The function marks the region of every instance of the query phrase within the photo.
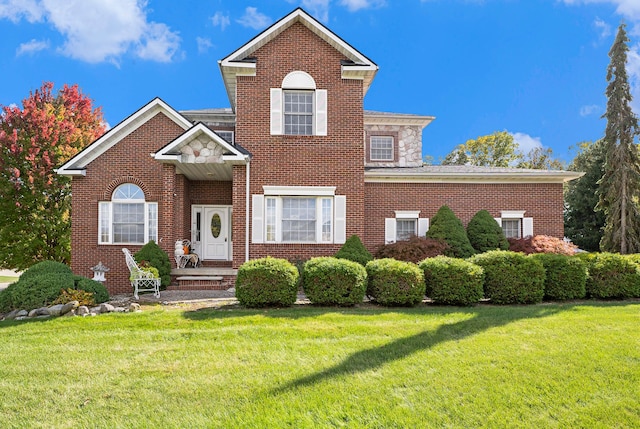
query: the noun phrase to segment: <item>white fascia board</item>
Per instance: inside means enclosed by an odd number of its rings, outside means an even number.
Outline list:
[[[582,177],[584,173],[565,172],[562,174],[541,174],[539,175],[510,173],[506,174],[494,173],[461,173],[439,174],[421,174],[370,172],[365,172],[365,182],[370,183],[458,183],[473,184],[524,183],[564,183]]]
[[[432,122],[436,116],[409,115],[397,114],[367,114],[365,111],[364,118],[364,125],[394,125],[417,126],[424,128]]]
[[[107,132],[82,151],[58,168],[58,174],[63,175],[79,175],[73,171],[83,169],[90,163],[116,144],[148,120],[160,112],[164,114],[185,130],[192,126],[191,122],[159,98],[156,97],[151,101]]]
[[[264,195],[274,195],[297,196],[334,196],[336,188],[335,186],[329,186],[325,187],[317,186],[265,186],[263,188]]]
[[[524,217],[526,210],[505,210],[501,211],[501,218],[510,218],[508,219],[524,218]]]

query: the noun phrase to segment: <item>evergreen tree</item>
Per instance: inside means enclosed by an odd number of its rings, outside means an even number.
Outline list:
[[[503,232],[501,227],[487,210],[479,210],[473,217],[467,225],[467,235],[470,242],[474,249],[480,253],[492,250],[509,250],[509,243]]]
[[[565,211],[564,215],[565,235],[581,249],[589,251],[598,251],[602,237],[605,221],[604,212],[595,209],[598,202],[598,182],[602,176],[605,156],[604,145],[602,139],[595,142],[584,142],[579,145],[579,152],[569,166],[569,170],[574,171],[585,172],[584,176],[567,184],[565,195]]]
[[[444,205],[438,211],[431,221],[430,227],[426,235],[429,238],[440,239],[445,241],[451,247],[444,253],[448,256],[462,258],[466,258],[475,254],[475,251],[468,239],[466,231],[461,221],[448,206]]]
[[[637,204],[638,191],[640,187],[640,160],[637,147],[634,141],[638,131],[638,121],[630,106],[631,96],[626,68],[629,39],[623,22],[619,28],[615,41],[609,53],[610,61],[607,72],[607,109],[603,117],[607,119],[604,141],[605,149],[605,158],[604,173],[599,183],[599,198],[598,209],[603,210],[606,218],[604,233],[601,243],[601,250],[616,252],[623,254],[640,252],[640,215]]]

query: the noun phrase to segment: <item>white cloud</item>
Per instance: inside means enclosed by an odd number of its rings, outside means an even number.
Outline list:
[[[218,11],[211,18],[211,20],[214,26],[219,26],[222,32],[227,27],[230,25],[230,19],[228,15],[224,15],[223,13]]]
[[[252,28],[258,30],[262,29],[268,26],[272,23],[272,19],[262,13],[258,12],[257,8],[253,7],[248,7],[245,9],[245,13],[237,22],[243,26]]]
[[[340,5],[347,7],[348,10],[353,12],[361,9],[365,9],[373,7],[380,7],[386,4],[386,0],[340,0]]]
[[[593,24],[600,32],[600,39],[604,39],[611,35],[611,26],[607,23],[598,17],[597,16]]]
[[[319,20],[323,22],[328,22],[329,16],[329,6],[330,0],[301,0],[301,6],[306,10],[313,16]]]
[[[16,51],[16,55],[19,56],[27,54],[32,54],[36,52],[44,50],[49,48],[50,44],[49,40],[38,40],[32,39],[30,42],[22,43]]]
[[[630,46],[627,59],[627,70],[632,98],[631,107],[635,114],[640,116],[640,43]]]
[[[616,7],[616,12],[619,14],[632,21],[640,21],[640,1],[636,0],[563,0],[565,4],[571,5],[590,4],[600,3],[601,4],[610,4]]]
[[[43,11],[41,6],[37,0],[0,0],[0,19],[8,19],[16,23],[20,21],[23,18],[32,23],[35,22],[41,21],[43,17]]]
[[[146,0],[121,0],[117,2],[102,0],[0,0],[0,18],[10,19],[16,22],[23,18],[30,22],[42,21],[50,24],[65,37],[65,41],[58,51],[69,57],[92,63],[107,61],[117,62],[120,57],[129,51],[144,59],[163,62],[171,61],[178,51],[180,43],[178,33],[171,31],[166,24],[147,21]]]
[[[581,107],[579,112],[580,116],[584,117],[589,116],[597,112],[600,108],[598,105],[593,104],[591,105],[585,105]]]
[[[202,54],[207,52],[212,46],[213,48],[213,44],[210,39],[201,37],[196,37],[196,38],[198,53]]]
[[[519,151],[526,155],[532,150],[537,147],[543,147],[540,137],[533,137],[525,133],[516,132],[514,133],[508,133],[513,136],[514,140],[518,145]]]

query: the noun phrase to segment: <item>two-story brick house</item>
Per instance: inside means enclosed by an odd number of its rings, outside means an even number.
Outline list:
[[[442,204],[448,204],[465,223],[480,209],[488,209],[511,235],[545,234],[563,237],[562,184],[578,176],[573,172],[422,165],[422,130],[435,118],[426,116],[365,111],[362,102],[379,66],[301,9],[296,9],[218,63],[232,108],[177,111],[159,98],[152,100],[59,168],[58,173],[72,176],[72,269],[83,275],[100,260],[111,269],[106,284],[112,294],[130,291],[122,247],[137,251],[147,240],[154,240],[172,256],[176,240],[189,239],[207,268],[200,273],[228,275],[244,261],[268,255],[294,260],[335,253],[350,235],[358,235],[372,252],[377,246],[416,234],[425,234],[431,218]],[[191,285],[204,284],[190,277]],[[173,274],[185,274],[179,268]]]

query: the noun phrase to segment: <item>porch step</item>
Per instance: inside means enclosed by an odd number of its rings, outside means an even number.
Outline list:
[[[227,290],[235,286],[235,282],[237,270],[229,268],[188,268],[184,269],[173,269],[171,273],[173,278],[172,285],[167,288],[169,290]]]

